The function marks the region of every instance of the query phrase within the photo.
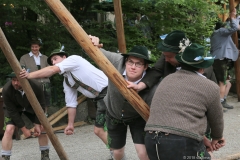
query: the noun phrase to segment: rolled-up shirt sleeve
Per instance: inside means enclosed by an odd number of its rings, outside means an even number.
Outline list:
[[[65,83],[65,81],[64,79],[63,85],[64,89],[65,97],[66,106],[69,107],[73,107],[73,108],[77,107],[78,104],[77,99],[77,90],[70,87]]]

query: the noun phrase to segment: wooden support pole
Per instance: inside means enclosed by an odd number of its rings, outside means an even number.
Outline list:
[[[235,81],[236,85],[236,89],[237,93],[238,101],[240,101],[240,58],[238,57],[239,58],[235,61],[234,65],[235,69],[235,76],[236,80]],[[235,44],[238,49],[238,36],[236,31],[232,36],[233,41]],[[229,8],[230,12],[234,10],[233,9],[235,8],[234,0],[229,0]]]
[[[229,13],[223,13],[225,14],[221,14],[217,15],[220,17],[218,18],[221,18],[223,22],[225,22],[229,16]],[[240,0],[235,0],[234,3],[234,7],[238,7],[237,6],[240,2]],[[223,9],[226,10],[227,8],[226,9],[226,4],[222,4]]]
[[[123,77],[115,68],[111,63],[96,46],[93,45],[89,37],[78,23],[66,8],[61,2],[60,0],[45,0],[45,1],[51,9],[75,39],[78,43],[86,52],[93,61],[99,66],[112,82],[113,82],[120,92],[143,118],[145,120],[147,120],[149,116],[149,107],[142,99],[137,93],[135,90],[127,88],[127,83],[124,79]]]
[[[37,99],[27,79],[23,79],[19,78],[19,72],[21,71],[21,67],[8,42],[1,28],[0,29],[0,46],[3,52],[11,67],[16,74],[17,77],[20,82],[23,89],[33,109],[39,120],[44,127],[51,142],[55,149],[58,154],[59,158],[62,160],[68,160],[68,158],[61,144],[58,139],[54,133],[52,128],[48,121],[46,116],[45,116],[44,112]]]
[[[54,119],[50,122],[50,125],[53,125],[57,122],[63,117],[66,115],[67,115],[68,112],[66,107],[66,110],[61,113]]]
[[[53,115],[55,116],[51,116],[48,118],[48,122],[49,121],[51,126],[55,124],[57,122],[69,112],[67,112],[67,108],[66,106],[64,107],[55,113]],[[78,104],[80,104],[87,99],[86,98],[84,95],[82,95],[78,97],[77,100]],[[21,139],[26,139],[24,135],[23,134],[19,137],[21,137]],[[34,127],[30,129],[33,133],[34,131]]]
[[[82,126],[83,125],[88,124],[86,122],[82,121],[78,122],[76,122],[74,123],[74,127]],[[62,125],[64,126],[54,127],[53,130],[56,131],[61,130],[66,128],[68,126],[66,125]]]
[[[57,122],[63,117],[66,115],[67,115],[68,111],[67,113],[67,109],[68,108],[64,107],[60,110],[58,110],[62,112],[58,112],[58,115],[53,119],[51,120],[53,121],[49,121],[51,126],[55,124]],[[20,139],[23,140],[27,138],[25,137],[23,133],[21,136],[20,134]],[[33,133],[34,131],[34,127],[30,129]]]
[[[238,7],[237,6],[240,2],[240,0],[234,0],[234,7]],[[237,8],[237,10],[238,10],[238,9]]]
[[[122,11],[121,0],[113,0],[114,5],[114,9],[116,24],[117,35],[118,43],[119,51],[122,53],[126,53],[126,45],[124,31],[124,27],[122,15]]]
[[[82,121],[78,122],[76,122],[74,123],[74,127],[82,126],[83,125],[88,124],[86,122]],[[67,126],[68,125],[61,125],[63,126],[55,127],[54,126],[53,131],[56,131],[65,129]],[[20,136],[20,140],[25,140],[26,138],[23,134]]]
[[[223,158],[220,160],[236,160],[240,158],[240,153],[238,153],[236,154],[230,155]]]
[[[222,17],[222,21],[225,22],[228,17],[229,14],[228,13],[224,13]],[[226,4],[223,4],[223,7],[225,11],[226,9]]]
[[[60,117],[58,116],[67,110],[67,107],[66,106],[60,109],[60,110],[53,114],[49,117],[48,116],[48,121],[49,121],[51,125],[55,124],[58,120],[57,121],[55,119],[58,117]],[[82,103],[85,99],[86,101],[86,97],[83,95],[82,95],[78,97],[77,100],[78,104]],[[51,121],[56,121],[55,123]]]
[[[62,113],[67,109],[66,106],[62,108],[50,116],[48,118],[49,123],[50,122],[60,115]]]
[[[63,117],[68,114],[67,109],[67,107],[63,107],[66,109],[61,113],[54,119],[50,122],[50,125],[53,125],[57,122]],[[77,100],[78,104],[82,103],[85,99],[86,101],[86,97],[84,95],[80,95],[82,96],[79,96]]]

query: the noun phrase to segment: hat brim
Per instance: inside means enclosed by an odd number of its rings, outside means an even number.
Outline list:
[[[180,54],[177,54],[175,57],[178,62],[181,63],[191,66],[197,68],[207,68],[211,66],[213,64],[214,60],[214,59],[205,60],[201,63],[197,64],[188,64],[184,62],[183,61]],[[212,55],[208,54],[209,57]]]
[[[180,48],[176,48],[175,50],[175,48],[171,48],[167,47],[162,44],[162,41],[158,43],[157,48],[159,51],[165,52],[169,52],[176,53],[177,54],[180,50]]]
[[[6,75],[6,78],[15,78],[16,76],[16,75],[13,71],[13,73]]]
[[[64,56],[68,57],[68,53],[64,52],[55,52],[57,53],[52,53],[47,59],[47,61],[49,65],[53,65],[51,61],[51,58],[56,55],[66,55]]]
[[[148,59],[144,56],[140,54],[134,52],[130,52],[126,54],[120,54],[125,57],[132,56],[144,59],[148,64],[154,63],[154,62]]]

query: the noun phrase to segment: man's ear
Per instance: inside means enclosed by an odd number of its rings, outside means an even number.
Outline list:
[[[146,63],[144,69],[146,71],[149,65],[149,64]]]

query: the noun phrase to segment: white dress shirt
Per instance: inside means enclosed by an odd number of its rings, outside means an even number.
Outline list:
[[[68,57],[61,62],[55,65],[59,67],[61,72],[59,73],[61,74],[65,77],[67,77],[70,85],[73,86],[75,83],[71,75],[71,73],[80,81],[85,84],[91,87],[97,91],[100,92],[108,85],[108,79],[106,75],[100,70],[98,69],[89,62],[80,56],[74,55]],[[64,86],[65,98],[66,106],[69,107],[77,107],[78,103],[77,102],[77,91],[81,92],[83,95],[89,98],[95,98],[96,96],[87,90],[83,88],[80,86],[76,89],[69,87],[64,80],[63,85]]]

